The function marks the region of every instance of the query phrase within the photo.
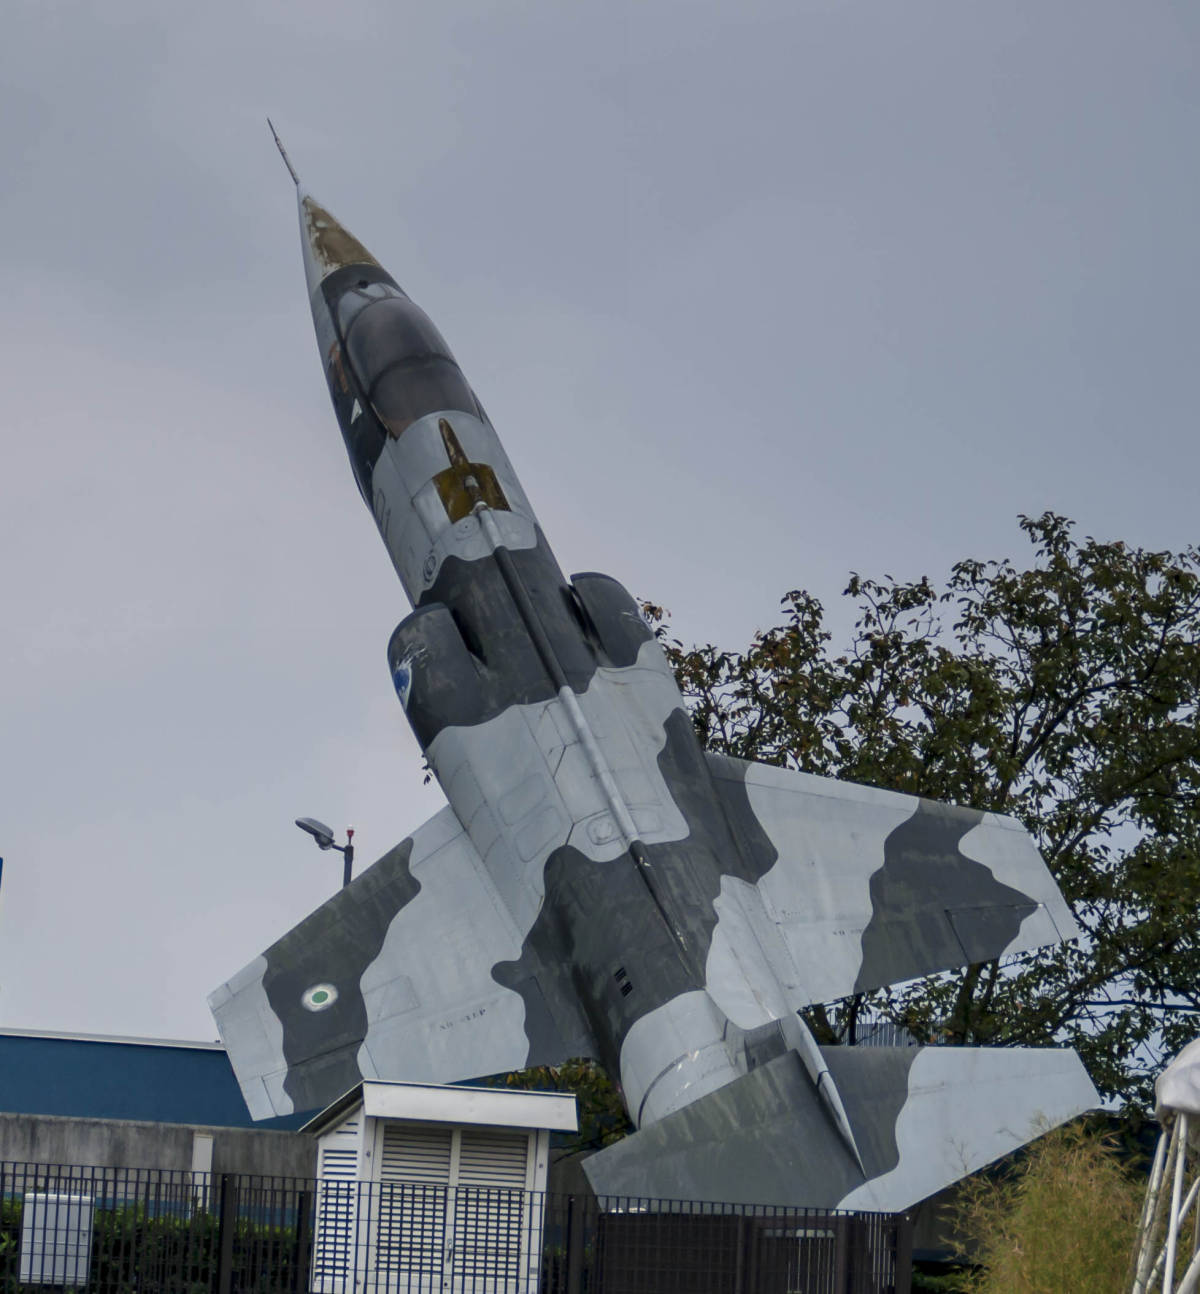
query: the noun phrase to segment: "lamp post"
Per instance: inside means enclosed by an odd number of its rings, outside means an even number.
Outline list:
[[[346,828],[347,842],[343,847],[335,843],[333,830],[317,820],[305,817],[295,820],[295,825],[313,837],[321,850],[333,849],[342,854],[344,863],[342,884],[344,889],[351,882],[354,851],[353,840],[354,828]]]

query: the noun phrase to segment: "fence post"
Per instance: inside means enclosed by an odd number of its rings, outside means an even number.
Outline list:
[[[913,1264],[913,1241],[914,1223],[912,1213],[906,1212],[899,1216],[896,1224],[895,1237],[895,1294],[910,1294]]]
[[[735,1226],[737,1239],[735,1275],[733,1294],[742,1294],[745,1287],[745,1280],[747,1261],[747,1251],[751,1242],[751,1224],[749,1219],[741,1215],[735,1215],[737,1219]]]
[[[231,1294],[234,1240],[237,1219],[238,1199],[237,1179],[233,1174],[223,1173],[220,1178],[219,1207],[218,1248],[215,1288],[217,1294]]]
[[[583,1285],[584,1229],[583,1225],[584,1203],[572,1194],[567,1199],[568,1216],[567,1227],[567,1275],[566,1294],[582,1294]]]
[[[837,1290],[841,1294],[852,1294],[850,1283],[851,1260],[850,1247],[854,1215],[839,1212],[831,1215],[836,1241],[836,1245],[833,1257],[833,1278],[830,1288]]]
[[[308,1275],[310,1255],[309,1246],[311,1231],[311,1193],[306,1190],[299,1190],[297,1198],[297,1212],[295,1252],[293,1262],[293,1294],[302,1294],[309,1289]]]

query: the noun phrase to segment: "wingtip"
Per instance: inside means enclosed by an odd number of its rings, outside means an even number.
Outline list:
[[[300,189],[300,179],[270,118],[268,117],[267,122],[281,157],[296,187]]]

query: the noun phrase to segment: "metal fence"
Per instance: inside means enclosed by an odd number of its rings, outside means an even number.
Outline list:
[[[762,1294],[909,1294],[911,1276],[911,1223],[905,1216],[642,1199],[601,1198],[410,1182],[373,1183],[0,1163],[0,1294],[33,1294],[51,1288],[109,1294]]]

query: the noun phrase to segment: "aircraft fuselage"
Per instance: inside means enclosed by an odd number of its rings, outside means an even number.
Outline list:
[[[717,805],[718,795],[670,672],[634,602],[616,582],[594,574],[565,579],[493,428],[448,347],[426,315],[373,260],[360,259],[310,282],[311,302],[329,389],[357,483],[415,611],[393,634],[387,653],[393,682],[426,759],[504,896],[511,853],[544,873],[544,905],[528,928],[528,943],[541,964],[567,967],[571,992],[548,1004],[518,960],[496,968],[495,979],[518,992],[528,983],[527,1028],[568,1029],[623,1080],[634,1119],[675,1108],[668,1091],[729,1081],[741,1072],[739,1036],[705,991],[705,960],[723,873],[750,872]],[[668,734],[649,752],[636,732],[611,732],[614,707],[588,707],[587,700],[628,670],[653,676]],[[578,839],[539,858],[538,826],[552,839],[545,778],[569,799]],[[663,810],[691,802],[698,810],[686,824],[686,854],[663,839]],[[514,751],[492,730],[507,715],[533,734],[526,750]],[[654,759],[668,795],[649,805],[642,784],[646,757]],[[640,1020],[646,1061],[622,1066],[622,1043]],[[305,198],[311,246],[337,222]],[[503,787],[509,756],[533,764],[521,787]],[[513,827],[510,851],[494,849],[505,827]],[[562,768],[566,751],[574,752],[578,769]],[[335,234],[342,255],[349,239]]]

